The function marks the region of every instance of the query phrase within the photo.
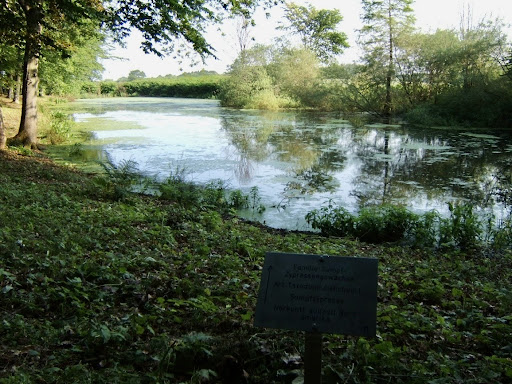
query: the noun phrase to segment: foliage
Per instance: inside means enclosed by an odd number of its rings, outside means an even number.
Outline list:
[[[409,236],[417,220],[417,216],[402,206],[382,205],[384,206],[362,208],[358,215],[355,236],[363,241],[372,243],[393,242],[399,241],[405,239]]]
[[[137,164],[131,160],[126,161],[122,161],[119,165],[115,165],[111,160],[100,163],[106,174],[95,177],[95,181],[98,187],[102,188],[105,195],[109,195],[113,200],[117,201],[122,200],[128,196],[132,192],[135,185],[140,183],[141,179],[137,168]]]
[[[335,9],[331,10],[325,9],[318,10],[310,4],[306,6],[302,6],[292,3],[286,3],[285,14],[285,18],[287,21],[287,25],[282,25],[281,29],[288,31],[299,36],[304,48],[315,53],[318,58],[324,62],[332,61],[335,57],[343,52],[343,49],[349,47],[347,35],[337,30],[339,24],[343,19],[339,11]]]
[[[220,85],[224,78],[222,75],[211,74],[202,76],[183,76],[172,78],[139,79],[127,82],[102,81],[100,82],[89,82],[83,83],[81,91],[84,96],[97,96],[101,95],[108,96],[136,96],[169,97],[200,98],[208,99],[216,97],[219,91]]]
[[[266,47],[258,46],[249,50],[243,51],[230,68],[229,77],[222,83],[219,97],[223,106],[239,108],[255,108],[264,106],[269,109],[277,109],[279,106],[279,101],[272,83],[272,80],[267,71],[266,67],[268,51]]]
[[[226,81],[222,84],[219,96],[222,105],[237,108],[253,108],[273,110],[281,108],[285,108],[310,105],[314,103],[316,93],[315,88],[319,74],[319,64],[315,56],[311,51],[303,49],[277,48],[268,46],[257,46],[241,53],[232,65]]]
[[[364,25],[360,32],[359,41],[364,52],[364,58],[370,86],[385,90],[382,104],[379,109],[387,119],[393,114],[393,99],[392,84],[397,71],[396,56],[396,51],[400,46],[400,39],[411,31],[414,21],[413,11],[411,7],[413,0],[392,0],[382,1],[362,0],[363,9],[362,20]]]
[[[343,51],[348,45],[346,35],[337,31],[337,26],[343,19],[338,10],[318,10],[311,6],[299,6],[293,3],[286,4],[285,15],[287,22],[280,27],[299,36],[303,45],[298,48],[294,47],[289,41],[282,41],[272,46],[258,45],[250,49],[243,49],[230,68],[228,79],[224,82],[219,95],[222,105],[237,108],[252,108],[273,110],[281,108],[294,107],[317,107],[325,105],[317,90],[320,86],[320,62],[328,62]]]
[[[318,60],[312,51],[305,49],[289,49],[283,48],[274,58],[273,63],[268,66],[268,71],[276,87],[280,92],[280,94],[292,99],[297,100],[302,106],[310,106],[315,104],[315,99],[316,93],[314,90],[319,81],[319,75],[320,73]]]
[[[418,220],[417,216],[408,211],[405,207],[387,205],[363,208],[357,216],[350,214],[345,208],[337,206],[334,202],[330,201],[328,205],[316,210],[311,211],[306,215],[306,219],[313,229],[319,229],[323,234],[328,235],[354,237],[366,242],[374,243],[393,242],[404,240],[410,235],[413,228]]]
[[[48,127],[43,133],[45,138],[52,144],[60,144],[69,140],[71,132],[73,126],[73,122],[67,114],[59,111],[55,111],[50,113],[50,122]]]
[[[448,203],[450,216],[446,218],[442,218],[437,211],[431,211],[421,215],[414,214],[402,206],[384,205],[365,207],[356,215],[352,214],[330,200],[327,205],[309,212],[306,216],[306,220],[312,228],[320,231],[323,235],[356,238],[362,241],[373,243],[399,242],[421,248],[440,249],[456,249],[465,250],[479,248],[483,251],[493,253],[508,250],[512,245],[510,218],[503,223],[495,222],[492,216],[486,221],[475,213],[472,205]]]
[[[133,70],[128,74],[127,81],[132,81],[134,80],[146,78],[146,76],[144,72],[140,70]]]
[[[79,26],[72,26],[72,31],[68,31],[69,37],[71,41],[65,54],[58,50],[52,47],[44,47],[40,64],[39,72],[41,93],[57,96],[78,96],[83,82],[101,78],[101,72],[103,68],[99,61],[107,55],[103,46],[105,38],[99,31],[94,30],[91,25]]]
[[[68,168],[58,167],[46,159],[19,155],[11,151],[1,153],[0,182],[1,197],[9,202],[0,206],[0,307],[0,331],[3,336],[0,351],[0,383],[113,383],[241,382],[256,383],[284,382],[303,367],[304,337],[295,332],[252,328],[252,322],[264,253],[269,250],[379,258],[379,270],[377,339],[323,335],[324,381],[329,382],[387,382],[391,376],[396,383],[453,382],[454,377],[466,383],[509,382],[512,374],[511,352],[512,260],[509,252],[489,258],[472,251],[441,253],[391,246],[381,247],[339,238],[271,230],[207,208],[203,203],[187,208],[179,203],[135,194],[116,202],[110,190],[98,189],[95,179]]]
[[[256,186],[251,188],[250,192],[246,194],[239,190],[235,190],[229,191],[221,180],[208,182],[206,185],[198,185],[186,180],[185,169],[178,169],[163,182],[157,183],[158,189],[158,195],[160,199],[178,203],[189,209],[199,206],[210,209],[214,209],[225,214],[248,209],[255,213],[260,214],[265,211],[265,206],[261,204],[261,199],[259,195],[259,191]]]
[[[355,223],[355,217],[344,208],[336,205],[331,199],[327,205],[325,205],[318,209],[309,212],[306,216],[306,221],[311,225],[313,229],[318,229],[323,234],[329,236],[333,236],[348,237],[354,235]]]
[[[442,246],[455,246],[463,249],[476,247],[480,243],[483,230],[482,224],[473,211],[473,206],[469,204],[457,204],[449,203],[450,218],[442,220],[440,230],[440,242]]]

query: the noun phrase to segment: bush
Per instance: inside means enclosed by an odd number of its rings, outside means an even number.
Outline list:
[[[403,117],[409,124],[414,125],[431,127],[434,126],[444,126],[452,124],[441,116],[434,106],[426,104],[422,104],[417,106],[410,110],[405,113]]]
[[[304,219],[313,227],[311,228],[319,230],[322,234],[330,236],[338,236],[342,237],[354,235],[355,217],[342,207],[336,206],[332,200],[330,200],[328,206],[309,212]]]
[[[117,89],[117,83],[113,81],[105,81],[100,83],[100,93],[103,95],[108,95],[113,96],[115,93]]]
[[[483,233],[483,225],[477,216],[473,211],[473,206],[470,204],[455,204],[449,203],[450,218],[441,220],[440,231],[440,240],[441,246],[457,247],[463,249],[474,248],[481,243],[481,237]]]
[[[167,200],[178,203],[185,207],[198,206],[201,196],[199,189],[196,185],[185,181],[183,170],[178,170],[175,174],[171,174],[163,183],[158,184],[161,199]]]
[[[366,242],[375,243],[390,242],[394,242],[411,238],[411,234],[418,221],[418,216],[408,211],[405,207],[388,205],[375,206],[362,209],[358,217],[349,213],[345,208],[337,206],[330,200],[328,206],[309,212],[306,216],[306,221],[315,229],[319,229],[322,234],[332,236],[345,236],[354,237]]]
[[[449,203],[450,217],[442,218],[436,210],[420,215],[414,214],[402,206],[382,205],[364,208],[360,211],[358,216],[350,214],[345,208],[338,206],[330,200],[328,205],[312,211],[307,214],[305,218],[312,228],[318,230],[324,235],[328,236],[351,237],[370,243],[400,242],[419,248],[435,248],[458,249],[463,250],[481,248],[492,254],[509,249],[512,245],[512,216],[497,223],[492,215],[486,222],[475,213],[472,205]]]
[[[62,143],[69,139],[71,132],[73,122],[68,115],[62,112],[52,112],[50,116],[50,120],[49,127],[45,130],[45,135],[48,141],[53,145]]]
[[[96,184],[101,188],[106,195],[111,197],[115,201],[119,201],[123,200],[131,194],[135,185],[141,182],[142,178],[139,173],[137,166],[137,163],[131,160],[119,162],[121,164],[116,165],[111,161],[109,161],[100,163],[105,172],[105,176],[99,176],[95,178]]]
[[[280,107],[280,103],[279,99],[271,89],[266,89],[258,92],[254,94],[244,107],[249,109],[272,110],[278,110]]]
[[[382,205],[362,209],[359,216],[356,221],[355,230],[355,236],[363,241],[373,243],[394,242],[407,239],[410,235],[418,220],[418,216],[409,211],[403,206]]]

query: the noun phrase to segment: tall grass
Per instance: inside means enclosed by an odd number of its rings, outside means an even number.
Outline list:
[[[325,206],[311,211],[306,215],[306,219],[313,229],[319,230],[323,234],[327,236],[349,237],[372,243],[398,242],[420,248],[453,249],[467,250],[481,248],[493,253],[512,248],[512,233],[511,218],[500,221],[495,220],[493,216],[484,217],[476,213],[473,205],[449,203],[450,216],[445,218],[436,211],[431,211],[421,215],[413,213],[402,206],[386,205],[368,207],[362,208],[357,216],[353,214],[331,201]]]

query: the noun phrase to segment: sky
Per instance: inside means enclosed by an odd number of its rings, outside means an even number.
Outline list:
[[[127,76],[131,70],[141,70],[149,77],[163,76],[169,74],[178,75],[183,72],[191,72],[203,69],[224,73],[235,59],[238,53],[234,26],[229,23],[224,23],[218,32],[218,26],[207,30],[206,38],[216,51],[217,59],[210,58],[203,64],[192,66],[187,62],[181,63],[172,56],[161,58],[151,54],[147,55],[140,49],[140,34],[134,32],[127,41],[125,49],[115,45],[109,53],[117,59],[102,60],[104,68],[103,79],[116,79]],[[472,17],[475,23],[485,18],[490,19],[500,18],[507,24],[512,24],[512,0],[415,0],[413,7],[416,20],[416,26],[425,32],[434,31],[439,28],[458,28],[464,9],[471,9]],[[359,56],[356,40],[357,36],[357,30],[361,28],[361,0],[293,0],[295,4],[305,5],[310,4],[318,9],[339,9],[343,19],[339,26],[339,30],[347,34],[351,48],[347,49],[339,58],[340,62],[350,63],[356,61]],[[266,18],[264,10],[258,10],[254,16],[256,24],[251,33],[255,43],[269,44],[282,32],[274,30],[283,15],[282,7],[272,8],[270,18]],[[512,29],[510,25],[506,30],[510,39],[512,39]]]

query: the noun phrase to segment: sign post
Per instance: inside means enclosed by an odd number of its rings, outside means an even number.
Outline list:
[[[305,345],[304,368],[304,383],[307,384],[314,383],[321,384],[322,355],[322,334],[314,332],[305,332]]]
[[[332,333],[359,336],[372,337],[376,335],[377,296],[377,259],[333,256],[275,253],[267,253],[265,258],[258,297],[254,326],[306,331],[306,350],[304,359],[306,384],[317,384],[321,382],[321,345],[322,333]]]

